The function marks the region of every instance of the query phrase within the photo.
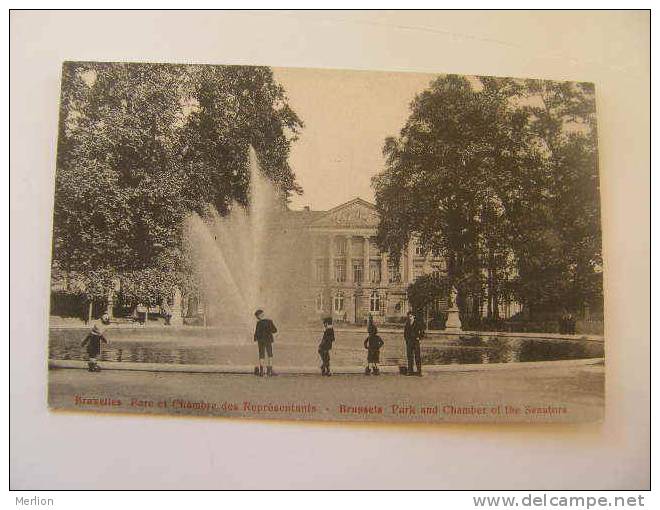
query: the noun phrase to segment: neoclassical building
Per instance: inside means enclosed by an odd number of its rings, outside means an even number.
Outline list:
[[[412,239],[396,265],[386,252],[381,252],[375,242],[375,238],[379,222],[379,216],[374,205],[360,198],[356,198],[327,211],[290,211],[296,218],[297,228],[304,229],[309,245],[306,251],[309,265],[305,272],[309,275],[312,302],[304,308],[313,310],[317,316],[333,316],[336,320],[363,323],[370,313],[376,322],[397,321],[404,317],[408,309],[406,287],[419,276],[435,272],[443,275],[446,271],[445,261],[440,257],[434,257],[427,253]]]
[[[435,273],[441,276],[446,274],[445,259],[425,253],[413,238],[395,265],[387,253],[380,251],[375,241],[380,218],[374,205],[360,198],[356,198],[327,211],[299,210],[284,209],[273,217],[267,232],[268,255],[276,268],[266,272],[264,284],[270,299],[266,299],[258,306],[265,307],[279,322],[301,322],[331,316],[337,321],[364,324],[370,314],[376,323],[401,321],[408,311],[407,286],[421,275]],[[203,317],[206,325],[207,314],[211,325],[220,320],[211,313],[216,302],[196,293],[183,297],[183,315],[187,320]],[[52,287],[54,299],[51,310],[63,308],[56,306],[62,299],[58,292],[67,294],[67,277],[59,278],[54,271]],[[115,306],[117,302],[111,297],[107,304],[99,302],[94,310],[85,311],[88,315],[98,316],[106,308],[112,314],[125,314],[126,310]],[[82,301],[77,297],[69,308],[82,310]],[[181,295],[173,300],[172,306],[179,310],[182,299]],[[156,305],[146,310],[152,314],[158,314],[161,308]],[[444,299],[438,304],[444,306]],[[138,307],[137,312],[146,307]]]

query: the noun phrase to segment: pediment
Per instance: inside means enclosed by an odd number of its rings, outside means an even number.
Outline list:
[[[312,223],[311,226],[315,227],[368,228],[377,228],[380,220],[379,216],[374,205],[359,198],[357,198],[351,201],[334,208],[329,211],[323,216]]]

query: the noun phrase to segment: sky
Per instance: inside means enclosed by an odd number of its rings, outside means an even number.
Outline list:
[[[299,139],[293,143],[289,161],[305,194],[301,196],[293,195],[291,203],[292,210],[310,206],[312,210],[326,210],[358,197],[373,203],[374,197],[370,178],[384,168],[382,149],[385,137],[398,135],[410,113],[409,106],[416,94],[424,90],[437,75],[416,73],[403,73],[286,68],[273,68],[275,78],[286,90],[290,105],[304,123]]]

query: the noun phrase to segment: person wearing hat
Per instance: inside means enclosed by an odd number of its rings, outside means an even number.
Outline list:
[[[419,320],[415,316],[414,311],[409,311],[404,327],[404,337],[406,345],[407,362],[408,362],[406,374],[410,376],[415,375],[422,376],[420,340],[423,334],[423,330]],[[417,369],[416,371],[412,370],[415,363]]]
[[[98,372],[101,370],[97,362],[97,359],[101,352],[101,344],[107,344],[108,342],[104,335],[106,327],[110,322],[108,313],[102,315],[100,323],[95,323],[90,332],[85,338],[81,344],[82,347],[86,347],[88,358],[88,371],[93,372]]]
[[[273,334],[278,332],[272,320],[265,318],[264,310],[258,309],[254,314],[257,320],[254,336],[254,341],[258,343],[259,359],[259,367],[255,371],[255,375],[264,376],[264,358],[267,354],[267,375],[271,376],[275,375],[272,368],[272,356],[273,358],[272,344],[274,340]]]
[[[321,376],[330,376],[330,352],[332,348],[332,344],[335,339],[332,318],[328,317],[323,319],[324,333],[318,348],[318,352],[322,360],[321,371]]]

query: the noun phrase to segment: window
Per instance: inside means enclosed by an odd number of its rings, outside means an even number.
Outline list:
[[[442,274],[444,271],[444,263],[439,262],[437,263],[432,264],[432,274],[434,278],[441,278]]]
[[[398,299],[394,307],[395,312],[399,314],[404,315],[406,314],[408,309],[407,302],[405,297]]]
[[[424,257],[426,254],[425,250],[423,248],[420,244],[415,244],[414,251],[415,256],[422,257]]]
[[[336,282],[341,282],[339,283],[345,282],[346,277],[345,266],[345,260],[336,260],[335,263],[335,278]]]
[[[369,270],[370,282],[375,283],[380,283],[381,279],[381,264],[380,260],[373,260],[369,262]]]
[[[357,284],[361,284],[363,281],[363,261],[361,260],[353,260],[353,281]]]
[[[400,274],[400,269],[398,264],[389,264],[388,267],[389,283],[400,283],[401,279]]]
[[[346,253],[347,240],[344,238],[337,238],[336,241],[336,254],[339,256],[344,256]]]
[[[380,296],[377,291],[373,291],[370,298],[370,312],[374,313],[379,312],[380,312]]]
[[[424,265],[419,263],[415,263],[414,265],[413,272],[413,276],[415,280],[420,277],[424,275]]]
[[[342,292],[338,292],[334,297],[334,312],[339,313],[343,312],[344,308],[344,297]]]
[[[317,294],[316,301],[316,308],[317,312],[322,312],[324,309],[324,304],[323,293],[322,291]]]

